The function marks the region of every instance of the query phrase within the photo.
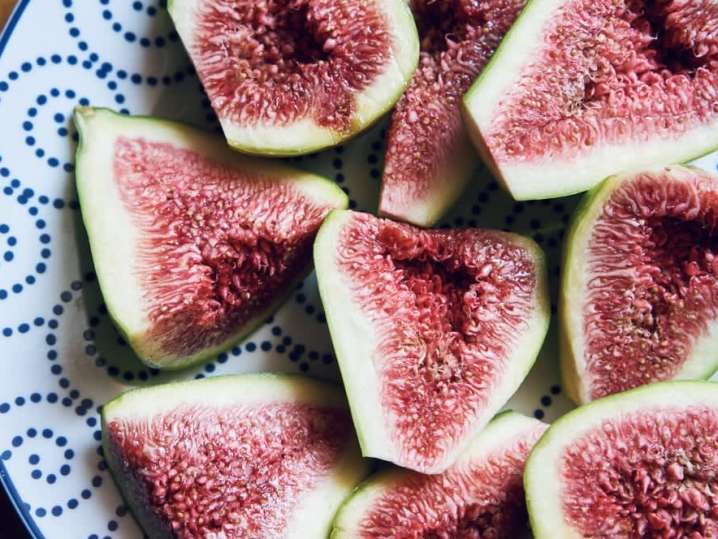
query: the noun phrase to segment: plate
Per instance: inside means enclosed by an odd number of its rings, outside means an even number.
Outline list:
[[[76,133],[70,117],[75,105],[105,106],[135,114],[149,114],[181,119],[209,129],[217,129],[213,113],[168,17],[163,1],[75,0],[21,0],[0,40],[0,295],[0,356],[3,365],[0,385],[0,478],[33,537],[133,538],[142,536],[114,485],[98,447],[100,438],[98,406],[129,387],[167,381],[171,377],[143,368],[109,322],[95,278],[74,188],[73,161]],[[202,367],[172,376],[186,378],[262,370],[304,372],[318,377],[337,378],[338,373],[314,278],[308,277],[285,305],[246,341]],[[554,298],[562,235],[578,197],[515,204],[483,170],[477,168],[476,180],[442,226],[476,226],[509,229],[534,237],[548,253]],[[346,146],[292,161],[334,179],[345,188],[355,208],[372,211],[376,208],[383,151],[384,128],[381,124]],[[507,407],[550,421],[572,407],[560,389],[555,333],[551,331],[536,366]],[[715,171],[718,155],[703,158],[698,164]]]

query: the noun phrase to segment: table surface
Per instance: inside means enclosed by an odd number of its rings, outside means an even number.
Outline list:
[[[16,1],[17,0],[0,0],[0,28],[3,27]]]
[[[26,530],[20,521],[12,505],[3,489],[0,487],[0,537],[4,539],[18,538],[23,538],[28,537]],[[0,29],[4,26],[7,19],[15,4],[16,0],[0,0]]]

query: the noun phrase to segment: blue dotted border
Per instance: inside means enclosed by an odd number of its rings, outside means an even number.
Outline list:
[[[31,106],[26,113],[26,118],[22,125],[22,129],[28,134],[25,138],[25,143],[28,147],[35,148],[34,152],[37,158],[45,158],[47,152],[37,144],[36,138],[33,134],[36,118],[43,107],[47,106],[51,99],[58,99],[62,97],[70,100],[74,100],[79,106],[87,106],[91,103],[88,98],[84,97],[77,99],[77,93],[72,89],[67,89],[63,92],[57,88],[51,88],[47,93],[39,94],[35,100],[36,105]],[[58,124],[57,133],[58,136],[64,138],[70,136],[75,143],[80,139],[76,132],[68,130],[65,126],[67,119],[63,113],[55,113],[53,116],[53,121]],[[46,159],[46,163],[52,168],[57,168],[60,164],[60,159],[52,156]],[[64,171],[70,173],[74,171],[74,164],[69,162],[65,162],[62,167]]]
[[[68,447],[68,439],[64,436],[55,434],[51,427],[40,428],[28,427],[24,433],[14,435],[11,439],[10,444],[11,448],[3,450],[0,456],[1,461],[9,461],[27,440],[42,439],[54,442],[55,446],[63,452],[65,463],[61,465],[57,473],[49,473],[45,475],[45,482],[49,485],[56,484],[58,476],[68,476],[71,472],[71,463],[75,456],[75,450]],[[28,404],[61,404],[67,407],[72,406],[74,400],[79,399],[80,394],[78,390],[70,390],[67,397],[61,399],[56,392],[49,392],[44,397],[38,392],[33,393],[27,397],[21,396],[16,397],[12,404],[8,402],[0,403],[0,416],[10,413],[13,408],[22,408]],[[76,497],[71,497],[62,505],[55,505],[50,508],[40,506],[34,507],[34,516],[41,518],[50,515],[57,517],[63,515],[63,506],[71,510],[76,509],[80,502]],[[28,463],[34,467],[30,473],[31,479],[40,480],[43,476],[42,471],[37,467],[41,458],[35,453],[31,453],[28,457]],[[99,423],[96,416],[91,416],[85,421],[86,425],[93,430],[93,437],[97,442],[101,441],[101,432],[98,427]],[[99,457],[97,467],[100,472],[106,473],[108,468],[100,445],[96,450]],[[105,480],[99,475],[94,475],[90,482],[92,488],[99,489]],[[95,405],[91,399],[83,399],[79,405],[85,411],[79,415],[83,415]],[[91,498],[92,492],[88,487],[81,491],[79,496],[83,501]],[[28,511],[32,509],[26,502],[23,507]],[[95,410],[99,414],[99,407]]]
[[[106,7],[102,12],[102,18],[110,23],[113,31],[123,36],[126,42],[131,43],[136,43],[145,48],[153,47],[158,48],[162,48],[168,43],[174,43],[178,42],[179,36],[173,28],[164,35],[150,36],[139,36],[134,32],[126,30],[120,22],[116,20],[111,10]],[[145,10],[141,1],[135,1],[131,4],[133,9],[139,12],[144,10],[147,15],[154,18],[159,12],[155,6],[148,6]],[[111,0],[98,0],[102,6],[109,6]],[[166,10],[166,2],[162,2],[161,8]],[[66,15],[66,22],[73,22],[74,17],[69,20]]]
[[[174,82],[180,82],[187,75],[194,75],[195,71],[190,62],[188,65],[176,70],[172,73],[160,75],[152,73],[146,75],[138,72],[122,70],[117,71],[118,78],[123,80],[129,78],[134,83],[139,84],[144,81],[150,86],[155,86],[161,83],[168,86]],[[82,38],[80,29],[72,23],[75,23],[74,4],[73,0],[62,0],[62,3],[66,10],[64,17],[65,22],[71,27],[68,30],[69,36],[76,40],[78,49],[82,52],[89,52],[91,56],[100,57],[97,53],[90,50],[89,44]],[[178,37],[170,40],[173,41],[178,41]],[[136,40],[136,35],[132,34]],[[111,64],[106,64],[112,68]]]
[[[72,54],[64,56],[59,54],[51,54],[48,59],[44,56],[39,56],[33,61],[28,61],[22,62],[19,69],[8,72],[7,79],[0,79],[0,102],[2,102],[2,94],[8,92],[12,84],[20,79],[23,74],[28,74],[34,69],[43,68],[51,66],[66,65],[73,67],[80,66],[88,71],[94,69],[99,60],[99,56],[92,52],[87,58],[81,62],[77,56]],[[117,91],[118,86],[116,81],[110,80],[106,85],[109,90],[114,93],[114,99],[118,106],[125,103],[126,98],[122,93]],[[113,69],[109,63],[102,63],[95,71],[95,75],[103,80]],[[129,113],[126,109],[124,112]]]
[[[34,285],[40,276],[47,271],[47,261],[51,256],[52,252],[49,246],[51,242],[51,236],[45,230],[47,223],[43,218],[38,216],[39,212],[38,206],[31,203],[35,195],[32,189],[26,188],[17,195],[16,200],[19,204],[24,205],[30,203],[27,209],[28,213],[34,220],[35,227],[39,233],[38,240],[41,246],[40,255],[40,261],[35,264],[34,271],[26,275],[23,281],[12,284],[8,289],[0,288],[0,303],[11,295],[16,295],[22,293],[25,287]],[[20,189],[21,185],[18,179],[12,179],[3,189],[3,194],[12,198]],[[30,328],[30,323],[23,323],[18,326],[17,330],[21,333],[26,333]],[[11,328],[3,328],[0,334],[5,337],[11,336],[13,332]],[[9,169],[0,166],[0,176],[9,176]],[[48,204],[50,199],[46,197],[37,197],[41,203]],[[44,323],[41,318],[35,318],[34,325],[38,326]],[[10,231],[9,226],[2,224],[0,228],[0,234],[5,230]],[[15,256],[8,256],[6,252],[2,257],[7,261],[13,260]],[[17,240],[11,235],[8,239],[8,244],[14,244]]]

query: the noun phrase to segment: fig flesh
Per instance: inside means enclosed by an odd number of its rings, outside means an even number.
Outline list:
[[[543,422],[507,411],[494,419],[479,433],[453,466],[441,474],[430,476],[407,470],[394,468],[377,473],[366,480],[342,506],[335,519],[331,539],[377,539],[390,537],[423,538],[517,538],[526,534],[528,525],[522,481],[525,461],[531,449],[547,427]]]
[[[419,27],[421,49],[419,66],[392,115],[389,129],[380,205],[380,213],[421,226],[428,226],[437,221],[456,200],[478,165],[478,158],[463,125],[460,108],[461,99],[490,57],[524,5],[526,0],[489,0],[478,2],[467,0],[414,0],[410,3]]]
[[[339,143],[365,129],[393,106],[400,96],[417,64],[419,47],[415,24],[405,0],[172,0],[168,8],[180,36],[193,62],[230,145],[244,152],[267,155],[294,155],[313,152]]]
[[[477,229],[429,231],[352,211],[333,211],[316,237],[314,257],[319,289],[363,454],[389,461],[423,473],[442,473],[455,461],[477,430],[483,427],[514,393],[533,363],[546,333],[549,315],[543,252],[531,240],[509,233]]]
[[[127,392],[105,405],[102,411],[104,453],[114,477],[136,518],[149,537],[297,538],[324,537],[328,534],[333,516],[342,501],[369,470],[361,458],[344,398],[339,389],[301,376],[261,374],[216,377],[198,381],[174,383]]]
[[[273,311],[311,267],[311,245],[322,220],[332,209],[347,206],[347,196],[329,180],[276,163],[243,156],[227,148],[222,139],[187,126],[150,118],[132,118],[101,109],[78,109],[75,119],[80,135],[76,167],[77,187],[98,280],[110,315],[138,356],[149,365],[160,368],[181,368],[210,358],[245,337]]]
[[[588,194],[577,212],[567,238],[560,299],[562,341],[561,348],[564,384],[569,397],[580,403],[652,382],[674,379],[706,379],[718,368],[718,176],[701,170],[674,165],[611,177]]]
[[[656,383],[600,399],[573,411],[556,421],[539,441],[528,458],[525,471],[525,489],[532,530],[536,539],[611,538],[706,538],[718,536],[718,485],[716,481],[718,466],[718,385],[710,382],[681,381]]]
[[[485,69],[465,97],[465,115],[471,136],[485,161],[516,200],[561,197],[589,189],[607,177],[622,171],[689,161],[718,148],[718,40],[718,3],[714,0],[531,0]]]

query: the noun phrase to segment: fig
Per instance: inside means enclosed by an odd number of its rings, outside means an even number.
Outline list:
[[[461,99],[490,57],[524,5],[525,0],[413,0],[411,4],[419,30],[421,48],[419,66],[393,113],[389,129],[380,205],[382,214],[427,227],[437,221],[456,200],[476,168],[478,159],[463,125],[460,108]]]
[[[543,422],[512,412],[505,412],[493,420],[474,439],[455,464],[439,475],[425,475],[397,468],[382,471],[367,479],[341,507],[335,519],[331,539],[376,539],[392,537],[413,538],[516,538],[526,533],[528,522],[522,481],[524,465],[530,451],[547,427]]]
[[[418,36],[411,13],[404,0],[171,0],[168,9],[178,32],[193,62],[229,144],[243,152],[267,155],[296,155],[313,152],[339,143],[365,129],[393,106],[405,88],[418,62]]]
[[[718,177],[707,172],[681,166],[666,166],[613,176],[587,194],[575,217],[567,238],[560,299],[562,338],[561,350],[564,384],[569,396],[580,403],[652,382],[674,379],[700,379],[709,377],[718,367]]]
[[[568,413],[553,424],[535,446],[526,463],[524,479],[527,504],[533,534],[536,539],[610,538],[718,538],[718,486],[716,478],[718,467],[718,385],[708,382],[674,381],[656,383],[600,399]]]
[[[108,110],[85,108],[76,111],[75,120],[80,136],[76,162],[77,189],[95,268],[107,308],[119,330],[142,360],[156,368],[180,368],[210,358],[247,335],[274,310],[311,267],[312,243],[321,222],[332,209],[347,206],[347,196],[331,181],[274,162],[243,156],[225,146],[223,139],[183,125],[162,120],[118,115]]]
[[[360,456],[343,394],[338,388],[297,375],[258,374],[225,376],[138,389],[123,394],[102,407],[103,450],[114,478],[138,522],[150,537],[296,538],[325,537],[329,532],[333,516],[343,500],[369,470]]]
[[[718,148],[718,49],[715,30],[718,26],[718,4],[713,0],[531,0],[464,99],[468,129],[486,164],[516,199],[538,199],[562,196],[587,190],[607,177],[623,171],[692,160]]]
[[[433,474],[444,472],[470,442],[472,435],[484,426],[512,395],[531,368],[547,331],[549,312],[544,254],[532,240],[513,234],[482,229],[426,230],[357,212],[342,210],[332,212],[321,227],[314,246],[315,267],[321,297],[363,455],[382,459],[419,472]]]

